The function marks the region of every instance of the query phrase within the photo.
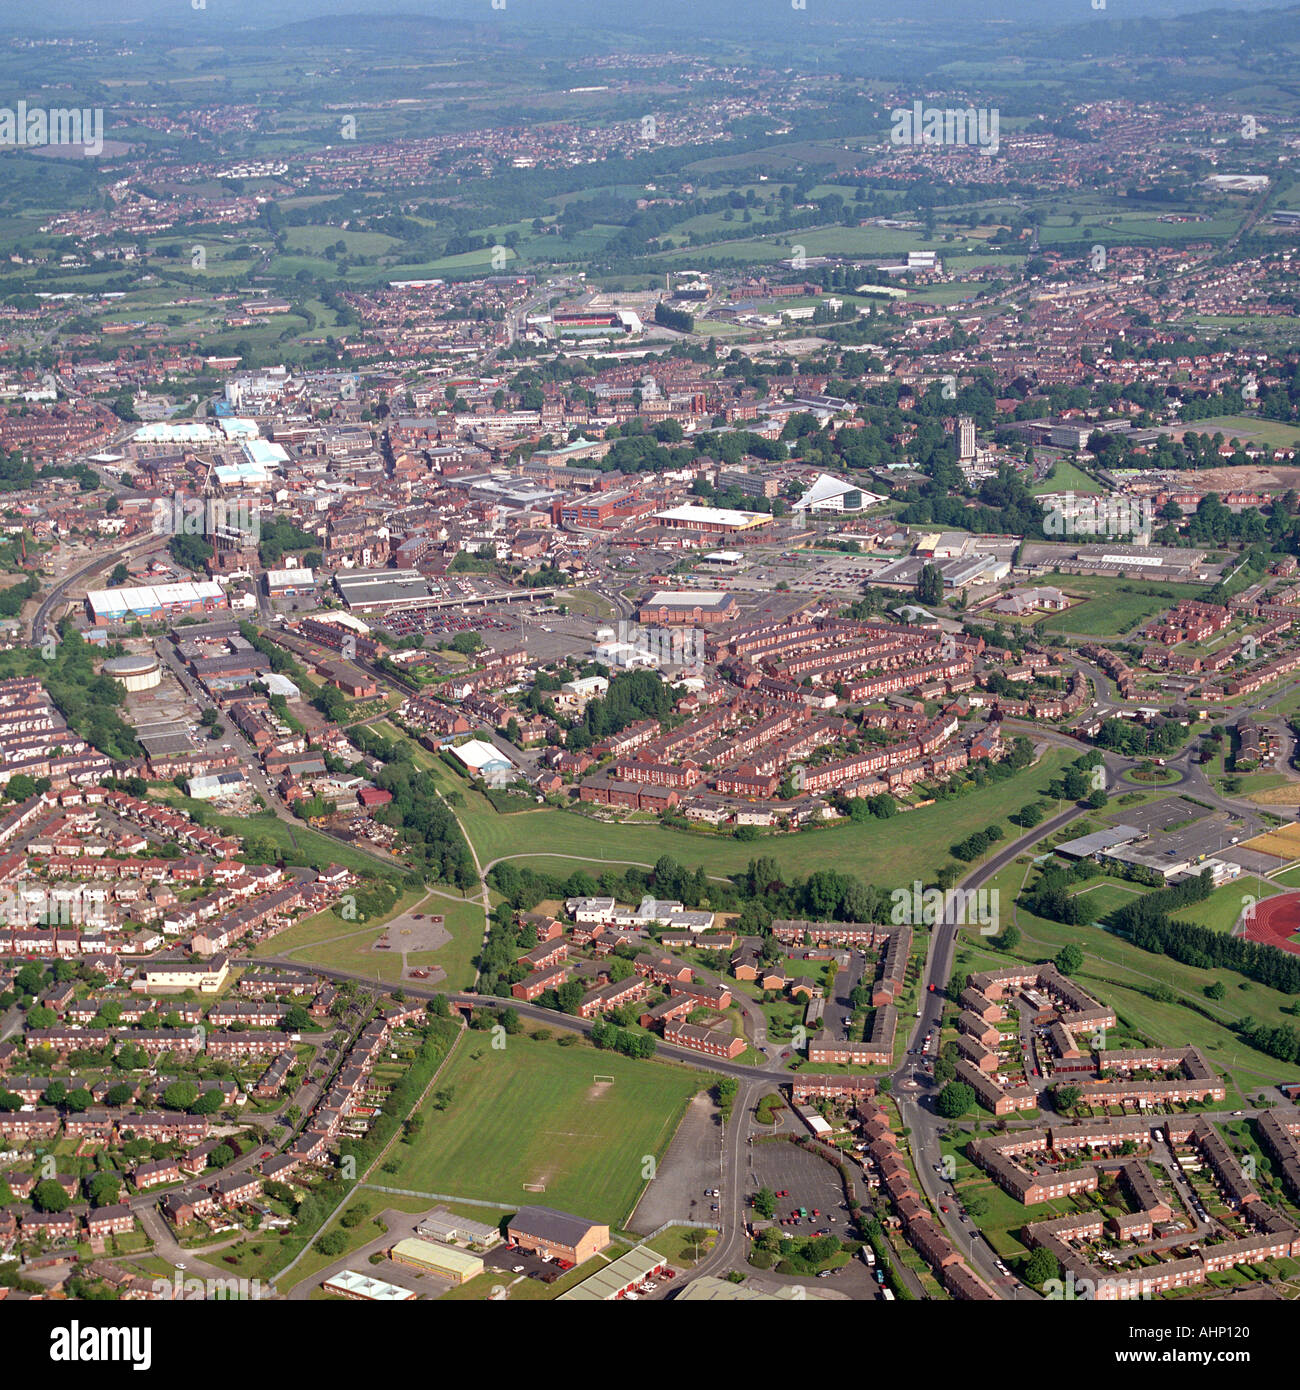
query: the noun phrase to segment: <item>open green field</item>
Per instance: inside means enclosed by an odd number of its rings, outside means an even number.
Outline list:
[[[1070,751],[1052,748],[1037,764],[1006,780],[888,819],[788,834],[764,835],[748,844],[726,836],[699,834],[652,825],[623,825],[597,821],[574,812],[549,807],[503,816],[441,762],[430,768],[431,775],[442,791],[460,790],[465,800],[456,812],[483,865],[504,858],[525,861],[537,857],[568,856],[572,867],[635,863],[651,866],[665,853],[689,868],[702,863],[707,874],[724,877],[744,870],[751,858],[767,854],[791,873],[806,874],[822,868],[835,868],[883,886],[909,883],[915,878],[928,879],[947,854],[948,846],[1020,809],[1025,803],[1045,794],[1046,785],[1074,757]],[[1015,827],[1006,827],[1010,840]]]
[[[496,1050],[487,1032],[468,1036],[441,1082],[455,1093],[448,1111],[424,1107],[425,1126],[415,1146],[396,1145],[403,1167],[385,1181],[392,1186],[518,1204],[539,1203],[618,1225],[629,1216],[644,1186],[644,1156],[664,1153],[691,1097],[709,1082],[703,1074],[668,1064],[630,1060],[583,1043],[566,1047],[521,1034],[508,1038],[506,1048]],[[594,1082],[595,1075],[613,1075],[613,1084]],[[524,1184],[538,1184],[541,1190],[526,1190]]]
[[[344,231],[328,226],[289,227],[285,236],[286,245],[293,251],[302,251],[312,255],[322,255],[328,246],[335,245],[340,241],[345,244],[349,255],[359,254],[377,256],[389,251],[400,243],[398,239],[382,233],[349,231]]]
[[[972,301],[989,287],[968,281],[948,284],[926,286],[909,292],[907,298],[909,302],[946,306],[961,304]]]
[[[1274,790],[1282,786],[1294,785],[1293,779],[1280,772],[1233,773],[1240,786],[1239,795],[1250,796],[1255,793]],[[1265,802],[1261,805],[1279,804],[1286,806],[1287,802],[1277,803],[1269,803]]]
[[[1171,605],[1179,599],[1203,597],[1205,590],[1200,585],[1168,584],[1153,585],[1137,581],[1099,576],[1055,575],[1044,581],[1054,585],[1071,595],[1087,595],[1084,601],[1063,612],[1051,615],[1043,621],[1044,630],[1053,632],[1086,636],[1123,636],[1133,628]]]
[[[1130,903],[1144,891],[1140,886],[1107,879],[1088,882],[1073,895],[1088,913],[1090,922],[1102,919],[1111,912]]]
[[[612,620],[616,615],[614,607],[608,599],[590,590],[578,588],[564,591],[562,600],[571,611],[589,616],[597,620]]]
[[[291,857],[291,862],[321,869],[332,862],[364,875],[383,875],[386,867],[370,854],[361,851],[303,825],[292,825],[269,812],[245,816],[232,816],[213,813],[209,811],[201,820],[206,825],[268,844]],[[191,811],[196,807],[204,808],[206,804],[176,797],[170,799]],[[390,871],[395,876],[402,868],[395,860]]]
[[[1178,920],[1187,922],[1221,932],[1230,932],[1241,914],[1249,898],[1260,900],[1275,895],[1284,890],[1269,880],[1244,875],[1236,881],[1227,883],[1213,892],[1204,901],[1179,909],[1176,915]]]
[[[743,262],[766,262],[790,258],[796,245],[804,247],[805,254],[810,256],[833,255],[859,256],[896,254],[933,245],[921,233],[902,229],[873,227],[846,227],[839,225],[782,232],[771,236],[753,236],[733,241],[721,241],[711,244],[712,254],[721,259]],[[662,263],[699,260],[700,248],[692,248],[683,243],[672,250],[654,253],[648,258]]]
[[[1300,426],[1261,418],[1253,415],[1227,415],[1207,418],[1189,423],[1187,427],[1199,433],[1222,433],[1227,440],[1238,438],[1244,442],[1259,443],[1274,448],[1292,448],[1300,439]]]
[[[1084,472],[1075,464],[1063,458],[1055,464],[1050,477],[1044,479],[1030,488],[1031,494],[1037,495],[1067,491],[1077,494],[1092,494],[1101,493],[1105,490],[1102,484]]]
[[[382,923],[403,912],[414,910],[440,914],[453,939],[435,950],[407,952],[406,963],[413,968],[441,968],[447,977],[439,984],[454,991],[471,987],[477,974],[473,961],[481,946],[484,933],[483,911],[478,899],[459,900],[414,889],[404,891],[390,914],[361,926],[340,918],[333,908],[300,921],[282,933],[254,948],[253,955],[289,957],[334,969],[350,971],[395,984],[402,978],[402,956],[398,951],[378,952],[371,947],[382,934]]]
[[[1202,221],[1162,222],[1157,211],[1118,211],[1110,199],[1104,202],[1092,194],[1071,201],[1069,209],[1047,217],[1039,227],[1040,244],[1045,248],[1059,242],[1072,243],[1098,239],[1114,244],[1117,240],[1125,244],[1169,244],[1184,241],[1207,241],[1229,238],[1241,223],[1242,213],[1233,209],[1222,209]]]

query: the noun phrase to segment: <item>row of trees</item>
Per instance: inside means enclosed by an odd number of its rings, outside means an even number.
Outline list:
[[[965,862],[970,862],[979,858],[994,844],[1004,838],[1004,832],[998,824],[991,824],[983,830],[975,831],[964,839],[950,846],[949,852],[956,858]]]

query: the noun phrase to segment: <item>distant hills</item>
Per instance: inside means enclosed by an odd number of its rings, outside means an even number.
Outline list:
[[[184,0],[115,0],[110,9],[86,0],[47,0],[7,19],[7,32],[61,31],[74,34],[121,27],[165,28],[168,34],[204,25],[217,37],[233,28],[270,28],[307,21],[339,20],[344,35],[353,29],[348,20],[366,20],[359,33],[366,34],[373,16],[400,16],[408,21],[449,20],[458,23],[517,24],[540,30],[550,26],[596,34],[640,34],[669,44],[674,33],[732,38],[748,36],[779,41],[782,33],[859,31],[866,39],[890,27],[934,26],[939,31],[995,29],[1007,26],[1042,28],[1115,20],[1149,19],[1198,13],[1289,8],[1268,0],[1235,0],[1230,6],[1205,4],[1205,0],[1108,0],[1106,9],[1094,9],[1090,0],[888,0],[806,0],[806,8],[796,11],[788,0],[657,0],[650,6],[643,0],[504,0],[504,10],[493,10],[492,0],[276,0],[202,0],[203,8],[196,10]]]

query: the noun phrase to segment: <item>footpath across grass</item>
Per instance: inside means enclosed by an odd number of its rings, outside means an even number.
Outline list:
[[[1047,784],[1076,754],[1067,749],[1050,748],[1035,765],[1011,777],[894,817],[784,834],[766,834],[751,842],[648,825],[629,825],[601,821],[574,811],[548,808],[501,816],[443,764],[430,770],[441,791],[460,791],[464,801],[455,810],[483,865],[508,857],[527,866],[530,856],[568,856],[572,871],[584,866],[599,874],[601,865],[637,862],[652,866],[665,853],[690,869],[702,864],[707,874],[723,877],[743,871],[751,859],[769,855],[788,873],[805,875],[819,869],[838,869],[885,888],[909,886],[914,878],[928,879],[954,843],[993,823],[1000,823],[1027,803],[1045,797]],[[1008,841],[1023,833],[1008,822],[1004,827]]]

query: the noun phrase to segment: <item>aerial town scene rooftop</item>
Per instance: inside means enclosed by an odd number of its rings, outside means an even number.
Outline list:
[[[1059,1304],[1122,1303],[1128,1347],[1199,1316],[1224,1331],[1300,1298],[1300,106],[1280,75],[1300,51],[1300,10],[1157,3],[951,10],[951,26],[881,5],[634,9],[448,1],[419,16],[360,1],[137,1],[81,24],[77,0],[55,0],[0,36],[0,45],[0,957],[0,1301],[68,1321],[67,1306],[146,1319],[173,1303],[857,1302],[974,1304],[1017,1329]],[[122,1360],[83,1317],[53,1360]],[[1112,1314],[1084,1307],[1069,1330],[1101,1356]]]

